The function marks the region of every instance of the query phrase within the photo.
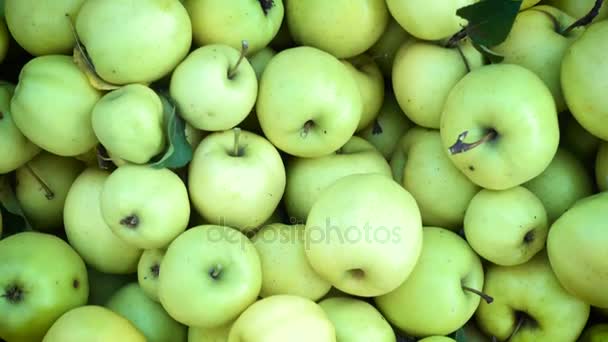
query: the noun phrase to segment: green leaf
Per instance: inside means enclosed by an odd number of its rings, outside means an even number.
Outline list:
[[[521,6],[523,0],[483,0],[474,4],[464,7],[457,10],[457,15],[467,20],[468,24],[465,28],[467,34],[472,40],[474,44],[481,46],[490,47],[495,46],[503,42],[507,37],[512,27]]]
[[[0,178],[0,209],[2,213],[3,227],[3,237],[25,231],[32,230],[31,224],[28,221],[24,214],[11,186],[9,175],[2,175]]]
[[[157,168],[166,168],[177,169],[186,166],[191,160],[193,156],[193,152],[192,147],[187,140],[185,130],[185,121],[177,114],[176,106],[170,98],[163,94],[159,94],[163,104],[164,114],[167,127],[166,130],[168,146],[163,156],[157,161],[151,163],[150,166]]]
[[[456,342],[466,342],[466,335],[463,328],[461,328],[457,330],[454,335],[454,340],[455,338]]]

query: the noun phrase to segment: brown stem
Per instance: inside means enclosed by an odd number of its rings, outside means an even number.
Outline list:
[[[492,140],[496,138],[498,134],[495,130],[489,130],[482,138],[475,142],[471,143],[464,143],[463,141],[466,137],[468,135],[468,131],[465,131],[458,136],[457,141],[453,145],[449,147],[449,151],[452,155],[461,153],[466,152],[488,141]]]
[[[561,29],[560,23],[559,22],[557,18],[551,13],[542,9],[538,9],[533,7],[531,10],[534,10],[542,13],[546,15],[551,21],[553,25],[554,29],[555,32],[560,33]]]
[[[259,0],[260,5],[265,15],[269,14],[268,13],[272,8],[274,4],[274,0]]]
[[[480,296],[483,299],[489,304],[493,303],[494,298],[478,290],[462,285],[462,289],[466,291],[468,291]]]
[[[467,27],[463,27],[463,28],[451,37],[447,42],[445,46],[447,48],[453,48],[457,46],[459,42],[467,36]]]
[[[51,200],[53,199],[55,195],[54,193],[50,187],[39,174],[35,171],[34,170],[29,163],[26,163],[25,166],[26,170],[32,175],[43,189],[45,193],[45,196],[47,200]]]
[[[524,321],[525,323],[525,318],[526,317],[522,316],[520,317],[519,317],[518,321],[513,331],[506,340],[507,341],[508,341],[515,336],[518,331],[520,330],[523,325]]]
[[[209,274],[213,279],[217,279],[220,276],[223,269],[222,265],[221,264],[217,264],[216,266],[212,268],[209,272]]]
[[[241,129],[237,127],[236,126],[233,130],[234,134],[234,135],[233,156],[236,157],[240,156],[239,138],[240,138]]]
[[[237,62],[234,66],[229,69],[228,73],[228,77],[229,79],[233,79],[236,74],[237,70],[241,63],[247,53],[249,47],[248,42],[247,40],[242,40],[241,50],[239,58]]]
[[[595,19],[599,12],[603,4],[603,0],[596,0],[595,4],[589,12],[584,16],[572,24],[562,32],[562,35],[566,35],[576,28],[581,26],[585,26],[591,23]]]
[[[467,72],[468,74],[471,70],[470,65],[460,46],[457,46],[455,47],[462,59],[465,65]]]

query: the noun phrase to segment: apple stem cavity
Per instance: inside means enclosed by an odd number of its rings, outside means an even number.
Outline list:
[[[267,15],[274,5],[274,0],[258,0],[263,11],[265,15]]]
[[[137,215],[133,214],[130,215],[122,219],[120,222],[121,225],[132,229],[137,228],[139,224],[139,219]]]
[[[218,264],[212,268],[209,272],[209,274],[213,279],[217,280],[220,276],[223,270],[223,268],[221,264]]]
[[[233,150],[231,155],[234,157],[240,157],[242,154],[242,152],[239,145],[239,141],[241,130],[240,128],[236,127],[233,129],[234,135],[234,141]]]
[[[233,67],[229,69],[228,74],[228,79],[232,79],[236,76],[237,70],[244,58],[248,51],[249,47],[248,41],[246,40],[242,40],[240,56],[236,63]]]
[[[305,122],[305,123],[300,134],[302,138],[306,138],[309,132],[314,126],[314,121],[310,120],[309,120]]]
[[[36,172],[34,170],[29,163],[25,163],[25,169],[32,175],[42,188],[45,193],[45,198],[48,200],[52,200],[55,196],[54,192],[52,190],[46,181]]]
[[[526,317],[525,315],[521,315],[518,319],[517,323],[512,333],[511,333],[507,339],[507,341],[511,340],[517,333],[520,330],[524,323],[526,319]]]
[[[477,295],[478,295],[489,304],[490,304],[494,301],[493,297],[490,296],[478,290],[462,285],[462,289],[466,291],[468,291]]]
[[[466,143],[462,141],[468,136],[468,131],[465,131],[458,136],[457,141],[453,145],[448,148],[449,152],[453,155],[461,153],[466,152],[482,144],[495,139],[499,135],[494,129],[490,129],[482,138],[475,142],[471,143]]]
[[[159,263],[154,263],[150,268],[150,272],[152,275],[154,279],[158,278],[160,273],[160,267]]]
[[[2,297],[6,298],[9,303],[13,304],[21,302],[23,299],[24,292],[22,288],[21,287],[16,285],[11,285],[13,286],[10,286],[5,289],[5,293],[0,297]]]
[[[568,35],[570,32],[578,27],[585,26],[591,23],[597,16],[603,4],[603,0],[596,0],[594,5],[588,13],[584,16],[573,23],[562,32],[564,36]]]

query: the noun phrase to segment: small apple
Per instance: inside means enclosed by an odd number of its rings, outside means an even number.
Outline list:
[[[366,52],[375,60],[382,72],[384,77],[388,79],[392,77],[392,72],[394,59],[397,52],[403,45],[412,43],[416,41],[416,39],[403,29],[395,19],[391,16],[385,30],[373,46]]]
[[[160,266],[166,252],[166,249],[147,249],[142,254],[138,262],[137,269],[137,277],[139,285],[145,294],[153,300],[159,302],[158,291],[160,270]]]
[[[260,81],[256,110],[261,127],[266,137],[279,149],[289,154],[300,157],[318,157],[334,152],[346,143],[355,132],[360,120],[363,106],[357,83],[347,67],[335,57],[324,51],[308,46],[301,46],[280,51],[268,64]],[[349,8],[355,5],[348,3]]]
[[[608,324],[594,324],[585,329],[582,334],[578,342],[604,342],[608,341]]]
[[[215,327],[210,328],[200,327],[196,327],[192,326],[188,328],[187,342],[226,342],[228,338],[233,322],[230,322],[223,325]]]
[[[596,182],[598,187],[601,191],[608,191],[608,142],[603,142],[600,146],[599,151],[598,149],[595,165]]]

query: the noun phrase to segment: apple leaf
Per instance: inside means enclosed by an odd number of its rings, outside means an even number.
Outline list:
[[[523,0],[483,0],[474,4],[463,7],[457,10],[456,14],[469,22],[464,29],[468,37],[472,40],[475,45],[482,47],[490,47],[495,46],[503,42],[507,37],[512,27],[521,6]]]
[[[25,231],[32,230],[31,225],[25,216],[12,188],[10,180],[10,175],[2,175],[0,178],[0,209],[2,213],[3,227],[4,228],[3,237]]]
[[[150,166],[157,168],[166,168],[177,169],[186,166],[191,160],[193,156],[193,152],[192,147],[187,140],[185,130],[185,121],[177,114],[176,106],[170,98],[163,94],[159,94],[163,104],[164,114],[167,127],[166,131],[168,142],[168,147],[162,157],[157,161],[151,163]]]

